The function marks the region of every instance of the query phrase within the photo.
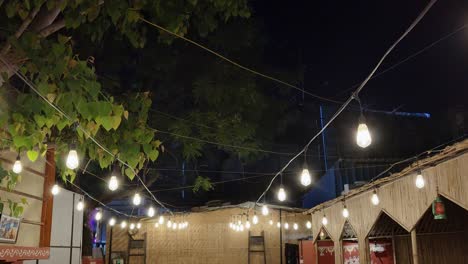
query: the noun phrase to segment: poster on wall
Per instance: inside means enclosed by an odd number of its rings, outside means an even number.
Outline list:
[[[370,250],[371,254],[370,253],[371,259],[371,264],[393,264],[394,262],[393,255],[393,251],[392,240],[390,239],[374,239],[369,241]]]
[[[343,241],[343,260],[344,264],[359,264],[359,255],[358,242],[356,241]]]
[[[2,214],[0,220],[0,242],[5,243],[16,243],[16,242],[18,235],[21,219],[13,217],[8,216],[4,214]]]

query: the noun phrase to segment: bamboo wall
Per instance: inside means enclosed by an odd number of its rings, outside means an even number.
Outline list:
[[[350,213],[348,221],[356,232],[359,241],[360,263],[368,263],[367,245],[366,238],[381,212],[385,212],[394,220],[409,232],[414,228],[437,195],[436,186],[439,185],[439,193],[443,196],[467,210],[468,205],[468,171],[468,139],[445,150],[442,154],[420,161],[420,164],[428,168],[421,170],[426,183],[424,189],[416,189],[415,182],[416,172],[414,168],[407,168],[400,173],[393,175],[386,179],[382,179],[377,192],[381,203],[375,207],[370,200],[373,189],[362,191],[358,194],[346,200],[346,204]],[[329,222],[325,228],[333,241],[339,241],[345,220],[342,214],[343,202],[337,202],[321,211],[321,204],[310,211],[313,225],[313,233],[317,235],[322,225],[322,218],[325,213]],[[341,263],[341,254],[336,254],[335,263]],[[406,248],[403,240],[401,244],[402,250]],[[430,263],[421,261],[418,263]],[[388,179],[395,179],[389,182]]]
[[[230,229],[228,225],[232,215],[244,213],[246,209],[234,208],[206,212],[192,213],[186,218],[190,226],[184,230],[168,230],[165,226],[156,228],[153,221],[146,222],[139,233],[147,233],[147,254],[146,263],[183,264],[207,264],[216,263],[231,264],[247,263],[248,253],[248,231],[236,232]],[[280,262],[280,229],[275,225],[279,218],[279,211],[270,209],[270,214],[274,221],[274,225],[269,225],[270,216],[265,217],[259,214],[259,224],[252,226],[251,231],[254,235],[259,235],[263,229],[265,235],[266,253],[267,263],[275,264]],[[289,230],[283,230],[283,243],[297,243],[297,238],[304,238],[311,235],[310,231],[304,226],[309,217],[297,213],[296,218],[288,213],[288,217],[283,215],[283,224],[286,220],[290,226]],[[112,244],[113,251],[127,251],[127,233],[116,226],[114,230]],[[263,253],[252,253],[251,263],[263,263]],[[295,221],[300,225],[299,230],[293,230],[293,225]],[[134,260],[131,264],[140,262]]]
[[[33,163],[23,154],[21,158],[23,169],[21,173],[20,172],[21,179],[13,191],[9,192],[6,188],[6,180],[2,181],[0,185],[0,196],[2,201],[9,199],[16,202],[20,202],[22,198],[26,198],[28,205],[26,205],[23,213],[18,236],[17,241],[13,246],[39,247],[40,239],[41,220],[44,182],[45,172],[45,158],[40,157]],[[15,162],[17,153],[9,151],[2,151],[0,154],[0,158],[1,166],[6,170],[11,170],[14,162]],[[7,203],[4,203],[3,213],[10,216],[10,211]],[[12,243],[8,244],[0,243],[2,245],[12,246]]]

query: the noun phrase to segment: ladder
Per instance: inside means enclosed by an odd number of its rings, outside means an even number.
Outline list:
[[[263,230],[259,236],[253,236],[249,230],[248,235],[249,235],[248,246],[248,263],[250,264],[251,262],[251,254],[253,253],[257,254],[259,253],[263,253],[263,256],[264,264],[266,264],[266,251],[264,235],[264,231]]]

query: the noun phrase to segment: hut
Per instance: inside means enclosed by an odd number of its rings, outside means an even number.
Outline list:
[[[426,263],[468,263],[468,188],[468,139],[446,148],[427,158],[421,159],[399,172],[372,182],[335,199],[322,203],[307,211],[311,218],[315,245],[316,257],[308,263],[406,263],[411,264]],[[343,212],[346,205],[349,215],[345,218]],[[330,256],[324,258],[323,253],[328,252]]]

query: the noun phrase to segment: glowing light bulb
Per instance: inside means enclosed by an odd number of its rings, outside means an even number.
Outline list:
[[[159,228],[159,223],[155,223],[154,227],[157,228]]]
[[[131,230],[135,229],[135,224],[133,223],[131,223],[129,227],[130,231]]]
[[[172,227],[172,221],[169,219],[167,223],[167,227],[170,228]]]
[[[280,228],[281,227],[281,223],[279,222],[277,222],[277,228]]]
[[[135,193],[135,194],[133,198],[133,204],[137,206],[141,204],[141,195],[140,197],[139,193]]]
[[[95,219],[96,221],[100,221],[102,218],[102,212],[101,211],[97,211],[95,215]]]
[[[172,229],[175,230],[177,229],[177,223],[174,222],[172,226]]]
[[[344,218],[348,218],[349,216],[349,212],[346,206],[344,206],[342,213],[342,214]]]
[[[78,211],[82,211],[84,208],[84,202],[81,200],[80,199],[76,206],[76,208]]]
[[[229,228],[233,229],[231,228],[233,228],[233,223],[231,221],[229,224]]]
[[[60,190],[60,189],[56,183],[55,186],[54,184],[51,190],[51,192],[54,196],[58,194],[59,194]]]
[[[126,228],[127,224],[127,222],[126,221],[122,221],[120,225],[120,226],[122,229]]]
[[[296,230],[298,230],[298,224],[296,223],[293,224],[293,229]]]
[[[320,235],[320,239],[322,239],[322,240],[326,238],[326,236],[324,232],[322,231],[321,230],[319,237]]]
[[[111,226],[111,227],[115,225],[116,221],[115,218],[111,218],[109,221],[109,226]]]
[[[252,219],[252,223],[255,225],[258,224],[259,220],[257,215],[255,213]]]
[[[371,201],[373,205],[378,205],[380,201],[378,196],[375,190],[374,191],[371,197]]]
[[[267,206],[268,205],[263,205],[262,208],[262,215],[267,216],[269,214],[269,210]]]
[[[68,168],[73,170],[77,168],[79,164],[78,154],[77,153],[76,148],[74,144],[72,144],[69,151],[66,162],[66,165]]]
[[[311,229],[312,227],[312,223],[309,221],[306,222],[306,227],[307,229]]]
[[[244,225],[241,224],[240,227],[240,229],[239,229],[241,232],[244,231]]]
[[[328,223],[328,220],[325,215],[324,215],[322,219],[322,223],[325,227]]]
[[[271,225],[273,225],[273,220],[271,218],[269,221],[270,226]]]
[[[418,172],[418,174],[416,178],[415,183],[416,187],[420,189],[424,188],[425,184],[425,181],[423,177],[421,172]]]
[[[300,181],[303,186],[309,186],[311,183],[311,178],[309,170],[306,168],[305,167],[302,171]]]
[[[372,140],[371,135],[363,117],[361,117],[360,123],[359,123],[357,131],[356,140],[357,145],[362,148],[366,148],[367,147],[371,144]]]
[[[114,191],[118,189],[119,185],[119,184],[118,180],[116,176],[111,176],[109,180],[108,185],[109,190]]]
[[[164,217],[161,215],[159,218],[158,223],[162,225],[163,223],[164,225]]]
[[[251,225],[249,221],[247,220],[245,224],[245,227],[248,229],[250,229]]]
[[[22,172],[22,164],[20,160],[20,157],[19,154],[14,164],[12,169],[14,173],[18,174]]]
[[[141,229],[142,225],[140,222],[138,223],[137,223],[136,227],[138,228],[136,229]]]
[[[286,199],[286,193],[283,187],[284,186],[281,186],[278,192],[277,197],[279,201],[285,201]]]
[[[289,229],[289,224],[286,222],[284,225],[285,230],[286,229]]]
[[[155,214],[155,209],[153,207],[149,207],[148,211],[147,212],[148,217],[153,217]]]

